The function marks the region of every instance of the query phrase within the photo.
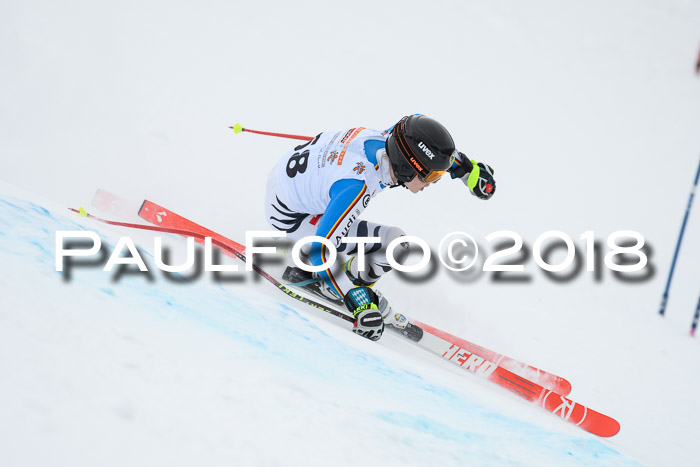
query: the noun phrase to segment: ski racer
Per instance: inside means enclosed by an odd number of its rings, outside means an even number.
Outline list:
[[[345,305],[355,319],[353,332],[376,341],[382,336],[385,322],[401,328],[402,315],[391,316],[391,307],[381,293],[370,288],[381,276],[392,269],[386,258],[386,249],[391,241],[406,234],[401,229],[360,219],[361,214],[373,198],[388,188],[402,186],[417,194],[449,172],[452,179],[460,179],[476,197],[488,201],[495,192],[494,170],[488,165],[474,161],[457,150],[450,134],[439,122],[423,115],[409,115],[384,132],[361,127],[320,133],[313,140],[292,149],[279,161],[269,175],[265,203],[265,213],[269,224],[293,241],[313,235],[328,239],[339,252],[349,257],[340,271],[330,268],[315,274],[305,287],[328,300]],[[361,271],[356,260],[359,243],[343,243],[343,237],[379,237],[380,242],[365,244],[365,267]],[[316,267],[326,263],[327,248],[322,242],[306,244],[309,262]],[[402,244],[402,250],[407,250],[408,244]]]

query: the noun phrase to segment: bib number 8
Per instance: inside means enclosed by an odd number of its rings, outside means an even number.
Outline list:
[[[286,167],[286,172],[289,177],[293,178],[299,173],[303,173],[306,171],[309,159],[310,151],[306,150],[301,153],[296,153],[290,157]]]

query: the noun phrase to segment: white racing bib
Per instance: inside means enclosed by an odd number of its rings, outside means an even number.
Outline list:
[[[336,182],[343,179],[356,179],[365,182],[371,198],[383,190],[377,166],[369,160],[365,152],[365,143],[369,140],[385,141],[386,137],[379,131],[360,127],[347,130],[324,132],[315,137],[312,141],[299,145],[285,155],[274,168],[270,176],[277,178],[277,197],[292,210],[299,213],[316,214],[323,214],[330,201],[330,188]]]

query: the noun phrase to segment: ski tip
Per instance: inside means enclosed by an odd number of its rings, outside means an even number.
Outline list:
[[[78,215],[81,217],[88,217],[88,213],[87,212],[84,208],[80,207],[78,211]]]
[[[696,333],[696,329],[691,329],[690,334],[691,337],[695,337]]]
[[[234,132],[236,134],[238,134],[245,130],[244,129],[240,123],[236,123],[234,126],[230,127]]]

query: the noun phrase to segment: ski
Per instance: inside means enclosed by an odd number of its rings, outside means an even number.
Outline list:
[[[465,346],[449,341],[446,337],[454,339],[453,336],[419,322],[411,321],[411,324],[423,330],[422,338],[413,343],[445,360],[450,362],[476,375],[487,379],[527,400],[597,436],[606,437],[614,436],[620,429],[620,424],[613,418],[566,398],[563,394],[521,376],[489,359],[482,356],[478,349],[473,350],[467,341]],[[400,333],[401,329],[389,328]],[[462,341],[456,337],[457,342]]]
[[[511,361],[503,356],[420,322],[409,320],[408,326],[404,329],[388,327],[417,346],[476,375],[487,379],[571,423],[597,436],[606,437],[613,436],[619,432],[621,426],[615,419],[575,402],[556,390],[517,374],[496,362]],[[144,201],[138,215],[145,220],[162,227],[151,227],[103,220],[85,213],[86,216],[114,225],[167,232],[193,237],[202,243],[205,237],[211,237],[213,243],[233,256],[245,261],[244,246],[226,238],[164,208],[149,201]],[[254,266],[255,271],[289,296],[318,309],[334,315],[348,322],[353,322],[352,317],[332,307],[307,298],[289,288],[260,268]],[[541,375],[543,371],[524,365],[537,371],[536,375]]]

